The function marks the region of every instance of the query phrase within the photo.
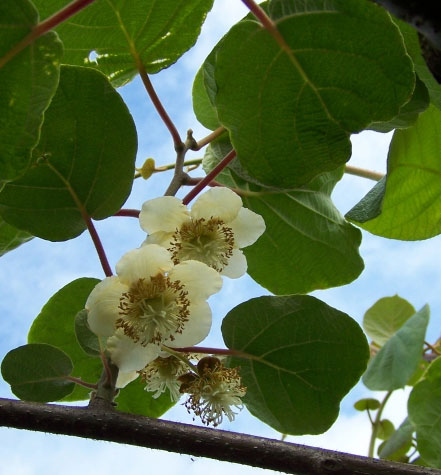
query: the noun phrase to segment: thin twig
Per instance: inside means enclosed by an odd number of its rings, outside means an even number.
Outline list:
[[[275,24],[272,20],[260,6],[256,4],[254,0],[242,0],[242,1],[259,21],[262,25],[273,37],[282,49],[291,57],[292,53],[291,49],[282,36],[278,30]]]
[[[18,43],[1,58],[0,59],[0,68],[2,67],[15,56],[38,38],[75,14],[96,0],[75,0],[62,9],[43,21],[39,23]]]
[[[114,216],[130,217],[139,218],[140,210],[134,209],[120,209],[119,211],[114,214]]]
[[[0,426],[3,426],[89,438],[194,455],[302,475],[328,475],[332,474],[347,475],[441,475],[441,470],[347,454],[339,452],[231,432],[154,419],[128,414],[114,410],[103,410],[95,404],[87,408],[33,403],[4,399],[0,399]]]
[[[206,187],[236,156],[236,151],[233,149],[219,162],[217,166],[202,179],[184,198],[182,202],[186,205]]]
[[[348,174],[350,174],[361,177],[366,178],[377,181],[381,180],[385,175],[382,173],[364,169],[352,166],[346,165],[345,168],[344,172]]]
[[[375,419],[372,424],[372,431],[369,446],[368,453],[368,457],[373,457],[374,455],[375,443],[377,436],[382,415],[384,409],[386,404],[393,392],[394,391],[388,391],[385,396],[380,405],[377,411]]]
[[[188,176],[183,170],[185,161],[185,156],[188,150],[192,149],[196,145],[196,141],[193,137],[193,132],[190,128],[187,132],[187,137],[185,143],[181,144],[176,150],[177,154],[175,167],[174,170],[174,175],[164,195],[165,196],[175,196],[180,187],[184,184]]]
[[[198,141],[192,149],[192,150],[197,151],[217,138],[223,134],[227,130],[222,126],[221,126],[208,135],[202,139]]]
[[[146,90],[150,98],[160,117],[166,126],[170,133],[172,137],[176,152],[183,144],[178,131],[176,127],[170,117],[166,111],[155,90],[146,71],[143,63],[136,51],[132,51],[133,56],[139,73]]]
[[[98,385],[97,384],[89,383],[86,382],[79,378],[78,378],[71,376],[67,376],[64,378],[79,385],[92,389],[97,389]]]

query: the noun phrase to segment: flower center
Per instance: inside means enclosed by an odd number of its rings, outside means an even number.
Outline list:
[[[222,220],[215,218],[206,219],[200,218],[183,224],[180,229],[175,232],[172,238],[172,246],[168,249],[172,254],[172,258],[175,264],[187,260],[197,260],[206,264],[219,272],[228,264],[228,260],[232,254],[234,243],[234,235],[231,228],[227,227]]]
[[[174,333],[181,333],[189,315],[188,307],[190,302],[187,297],[187,293],[179,281],[171,282],[168,277],[159,274],[149,280],[140,279],[130,287],[128,291],[121,296],[119,307],[121,317],[116,321],[116,326],[123,329],[125,334],[143,345],[150,343],[160,344],[164,340],[174,340]]]

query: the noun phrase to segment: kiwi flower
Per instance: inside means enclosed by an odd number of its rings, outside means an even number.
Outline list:
[[[174,265],[190,260],[200,261],[222,274],[231,278],[237,278],[243,275],[247,269],[246,258],[240,249],[254,243],[265,230],[265,223],[261,216],[242,206],[242,199],[230,189],[222,187],[215,187],[199,196],[189,211],[179,198],[168,196],[156,198],[145,202],[142,207],[139,218],[141,228],[149,234],[144,244],[157,244],[170,251]]]
[[[174,265],[167,250],[157,245],[146,245],[140,248],[132,250],[123,255],[116,266],[117,276],[107,277],[93,289],[86,302],[89,328],[98,336],[107,338],[107,350],[112,360],[119,368],[121,373],[128,373],[141,370],[161,353],[161,345],[172,347],[185,347],[192,346],[202,341],[208,334],[211,327],[211,310],[206,300],[211,295],[219,291],[222,285],[222,280],[218,273],[201,262],[190,260]],[[121,379],[126,385],[129,378],[121,375]]]

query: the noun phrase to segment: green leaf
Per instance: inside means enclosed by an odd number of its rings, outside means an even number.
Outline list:
[[[400,20],[394,17],[393,20],[399,28],[404,40],[407,51],[414,63],[415,71],[420,79],[423,81],[427,89],[432,103],[439,108],[441,108],[441,86],[432,74],[427,65],[426,61],[422,55],[418,32],[415,28],[408,23]]]
[[[383,346],[402,326],[416,311],[414,307],[406,300],[397,295],[390,297],[385,297],[380,299],[365,312],[363,319],[363,327],[368,336],[379,346]]]
[[[172,65],[196,42],[206,15],[212,6],[214,0],[132,0],[129,4],[124,0],[98,0],[55,29],[64,43],[65,51],[63,62],[69,64],[96,67],[110,78],[115,86],[121,86],[131,80],[138,72],[136,61],[140,62],[148,73],[155,73]],[[66,5],[65,0],[33,0],[43,18],[47,17]],[[92,52],[96,57],[90,60]]]
[[[380,406],[381,405],[379,400],[371,398],[363,398],[365,399],[361,399],[354,403],[354,408],[359,411],[373,410],[377,410]]]
[[[96,219],[104,219],[118,211],[130,192],[133,181],[137,140],[134,122],[122,99],[101,73],[92,69],[66,66],[61,69],[60,86],[45,116],[40,142],[33,152],[34,164],[23,177],[5,186],[0,196],[0,215],[10,224],[44,239],[62,241],[76,237],[86,229],[84,214]]]
[[[343,170],[337,170],[320,176],[301,188],[284,192],[255,185],[238,177],[236,173],[247,176],[235,159],[228,169],[216,178],[228,186],[244,190],[245,194],[242,198],[244,206],[261,215],[265,219],[266,231],[253,245],[243,249],[247,258],[249,275],[261,285],[276,294],[306,293],[315,290],[346,284],[357,278],[365,266],[358,251],[361,240],[361,233],[343,218],[333,204],[330,197],[333,188],[341,176]],[[204,158],[204,169],[207,171],[215,166],[228,149],[228,139],[222,137],[210,145]]]
[[[314,297],[297,295],[278,297],[269,296],[252,299],[239,305],[229,312],[222,323],[222,334],[228,348],[250,355],[250,359],[234,357],[229,360],[229,367],[240,367],[240,374],[247,391],[244,402],[252,414],[278,431],[287,434],[317,434],[326,431],[337,418],[341,399],[357,381],[364,370],[369,356],[369,351],[365,336],[356,322],[347,315],[327,305]]]
[[[381,447],[382,448],[378,452],[379,457],[383,459],[396,460],[405,455],[411,447],[412,435],[415,429],[407,417],[398,428],[390,436]]]
[[[408,402],[408,408],[409,418],[416,430],[417,436],[417,448],[425,462],[434,467],[441,468],[441,420],[440,416],[441,412],[441,358],[437,358],[430,366],[427,371],[425,379],[418,383],[411,392]]]
[[[1,367],[2,376],[11,386],[12,392],[21,399],[31,401],[42,402],[46,402],[59,400],[73,392],[75,384],[65,378],[72,373],[72,362],[68,356],[62,351],[54,346],[43,344],[27,344],[19,347],[9,352],[3,360]]]
[[[0,217],[0,256],[2,256],[8,252],[18,247],[22,244],[32,239],[34,237],[25,231],[21,231],[8,224]]]
[[[138,378],[122,389],[116,399],[117,407],[118,410],[132,414],[136,414],[149,417],[157,418],[164,414],[165,412],[175,404],[170,398],[168,391],[160,395],[157,399],[153,398],[153,393],[144,390],[145,384]]]
[[[62,54],[62,46],[55,33],[49,32],[35,41],[5,64],[1,66],[1,59],[18,43],[27,35],[38,22],[38,14],[31,2],[26,0],[1,0],[0,5],[0,149],[0,191],[4,183],[15,179],[24,173],[29,164],[32,149],[37,144],[44,114],[57,87],[59,76],[59,61]]]
[[[193,84],[192,93],[193,106],[194,112],[199,122],[207,128],[213,130],[219,127],[220,125],[216,110],[210,98],[210,94],[214,97],[216,89],[216,86],[214,78],[214,64],[213,66],[214,56],[212,52],[207,58],[197,73]]]
[[[417,312],[409,319],[402,326],[384,345],[370,362],[368,367],[362,379],[364,384],[371,390],[382,390],[389,391],[404,387],[415,371],[421,358],[426,330],[429,320],[429,308],[426,304],[421,310]]]
[[[80,378],[89,383],[96,383],[100,376],[102,368],[101,360],[86,355],[78,342],[75,333],[75,318],[78,312],[83,309],[88,296],[99,280],[91,278],[80,278],[68,284],[51,297],[34,321],[29,331],[28,338],[28,343],[44,343],[58,347],[69,356],[73,364],[72,376]],[[77,385],[74,390],[65,400],[72,401],[88,399],[90,389]]]
[[[393,239],[410,240],[418,240],[427,239],[441,233],[441,221],[438,217],[441,212],[441,204],[439,178],[441,171],[441,149],[439,145],[439,139],[441,132],[441,110],[431,105],[427,110],[420,115],[415,125],[407,129],[395,131],[390,147],[388,158],[388,169],[386,181],[376,185],[359,203],[346,214],[347,218],[368,231],[374,234]]]
[[[372,122],[389,120],[397,115],[402,105],[408,101],[414,89],[415,78],[411,61],[405,50],[399,30],[385,11],[367,2],[334,0],[315,2],[293,2],[297,5],[306,5],[305,11],[278,19],[275,24],[286,44],[283,49],[269,32],[254,21],[243,21],[234,26],[223,39],[216,56],[215,72],[216,90],[215,103],[220,121],[230,132],[232,143],[244,168],[248,173],[267,185],[289,188],[305,184],[318,174],[340,167],[350,156],[349,134],[364,129]]]
[[[387,439],[394,433],[395,429],[394,425],[391,421],[387,419],[382,419],[384,420],[379,421],[378,431],[377,434],[377,438],[381,440],[385,440]]]
[[[79,311],[76,315],[74,320],[75,332],[76,337],[79,344],[85,353],[90,356],[100,356],[100,346],[98,338],[90,329],[87,319],[88,313],[86,309],[84,309]]]
[[[370,125],[369,128],[376,131],[386,133],[384,132],[389,132],[396,128],[407,128],[415,123],[420,113],[429,107],[430,99],[428,90],[422,81],[416,75],[416,82],[412,97],[404,106],[402,106],[398,115],[389,121],[385,122],[377,122]]]

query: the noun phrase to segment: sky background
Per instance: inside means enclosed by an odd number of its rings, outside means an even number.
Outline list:
[[[114,473],[129,469],[132,475],[142,474],[151,469],[160,468],[162,475],[185,473],[190,475],[223,474],[227,469],[230,475],[272,472],[223,462],[147,449],[61,436],[0,428],[0,474],[28,475],[33,474],[78,474]],[[88,234],[84,233],[74,240],[60,243],[51,243],[36,238],[0,259],[0,311],[3,322],[0,328],[0,360],[10,350],[26,343],[27,333],[33,320],[50,297],[63,286],[80,277],[104,277],[95,250]],[[364,232],[360,251],[365,263],[365,269],[359,279],[349,285],[312,293],[318,298],[348,314],[361,323],[364,312],[381,297],[397,294],[409,300],[418,310],[427,302],[432,310],[427,340],[433,341],[440,335],[441,279],[439,250],[441,242],[439,236],[428,241],[404,242],[384,239]],[[180,59],[177,64],[151,78],[159,97],[184,138],[187,128],[193,128],[196,140],[208,133],[195,119],[191,105],[191,85],[197,70],[211,49],[230,26],[248,12],[239,0],[217,0],[204,26],[197,45]],[[141,166],[146,157],[153,157],[158,166],[173,163],[175,156],[170,136],[151,105],[140,80],[136,80],[119,90],[132,113],[137,126],[139,146],[137,166]],[[363,455],[367,453],[370,429],[366,415],[352,409],[353,403],[360,398],[374,395],[359,383],[342,402],[339,419],[329,431],[319,436],[288,437],[288,441]],[[203,345],[223,347],[220,331],[221,320],[230,309],[243,301],[269,293],[247,276],[234,280],[225,278],[222,291],[210,299],[213,315],[213,331]],[[96,224],[112,268],[124,252],[140,245],[146,236],[134,218],[113,217]],[[385,173],[390,134],[366,132],[353,137],[353,155],[349,164]],[[375,182],[346,174],[337,185],[333,195],[334,202],[343,214],[362,198]],[[144,200],[163,195],[172,173],[162,173],[147,181],[136,179],[132,194],[124,207],[139,209]],[[281,435],[252,416],[244,409],[232,424],[225,422],[219,428],[279,439]],[[408,389],[395,392],[387,406],[384,415],[398,425],[404,417]],[[165,419],[189,423],[193,420],[179,403],[164,415]],[[0,397],[14,398],[7,383],[0,381]],[[202,157],[202,153],[190,152],[186,159]],[[192,176],[203,176],[202,170],[196,170]],[[189,190],[185,190],[178,195],[182,196]]]

